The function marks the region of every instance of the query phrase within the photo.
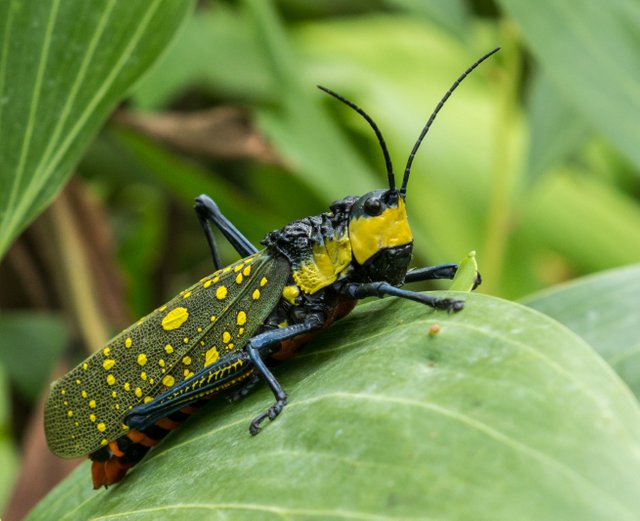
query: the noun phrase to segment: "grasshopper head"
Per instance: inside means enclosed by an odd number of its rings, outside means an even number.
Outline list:
[[[360,267],[361,277],[371,281],[386,281],[398,286],[402,283],[407,271],[412,252],[413,238],[408,222],[405,206],[405,201],[412,163],[421,144],[441,108],[460,83],[482,62],[499,50],[499,47],[484,55],[468,68],[453,84],[445,94],[429,117],[408,157],[400,189],[396,188],[392,163],[382,134],[374,121],[365,111],[349,100],[325,87],[319,86],[320,89],[334,97],[354,110],[365,119],[375,133],[383,153],[386,166],[389,188],[370,192],[356,200],[350,210],[348,232],[353,256]]]
[[[411,259],[413,240],[407,217],[404,198],[394,189],[372,191],[359,198],[354,204],[351,210],[348,229],[352,252],[356,261],[362,268],[366,279],[374,281],[387,281],[395,285],[402,283]]]

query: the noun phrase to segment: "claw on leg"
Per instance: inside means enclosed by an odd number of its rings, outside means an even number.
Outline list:
[[[262,422],[268,418],[272,422],[280,413],[283,409],[286,404],[287,398],[285,394],[284,396],[278,399],[274,405],[270,407],[267,411],[259,415],[253,419],[250,425],[249,430],[251,435],[254,436],[261,431],[261,426]]]

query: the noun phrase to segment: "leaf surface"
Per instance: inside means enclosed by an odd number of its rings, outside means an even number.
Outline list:
[[[110,112],[131,86],[166,47],[192,4],[191,0],[158,0],[139,2],[108,0],[96,3],[79,0],[47,0],[32,2],[12,0],[0,3],[0,186],[0,257],[18,233],[50,202],[62,187],[86,147]]]
[[[640,165],[640,141],[637,130],[637,115],[640,111],[640,69],[637,58],[640,47],[637,28],[640,24],[640,4],[634,0],[614,0],[607,3],[605,9],[599,0],[575,0],[571,2],[560,2],[552,0],[541,0],[534,2],[523,0],[500,0],[499,4],[513,17],[530,49],[552,82],[568,103],[595,128],[601,132],[636,165]]]
[[[640,319],[640,298],[640,265],[636,265],[607,271],[580,279],[533,295],[523,300],[525,304],[546,314],[567,326],[595,348],[629,386],[636,396],[640,398]]]
[[[264,386],[236,404],[213,403],[151,452],[121,483],[106,490],[92,492],[88,465],[83,465],[44,500],[28,519],[144,519],[176,516],[182,519],[352,519],[585,520],[636,520],[640,502],[637,476],[640,472],[640,413],[636,400],[608,366],[582,340],[560,324],[529,308],[481,295],[454,294],[467,299],[466,309],[456,314],[434,312],[412,302],[387,299],[366,304],[314,340],[293,360],[274,369],[291,398],[282,415],[254,438],[247,433],[250,420],[272,403],[272,395]],[[434,323],[440,327],[437,334],[428,334]]]

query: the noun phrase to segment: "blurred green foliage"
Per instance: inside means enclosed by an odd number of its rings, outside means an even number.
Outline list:
[[[415,236],[417,264],[436,263],[458,259],[473,248],[486,279],[482,291],[514,298],[575,276],[640,261],[640,212],[636,201],[639,161],[628,141],[637,141],[636,132],[620,132],[640,109],[631,91],[629,100],[618,93],[620,83],[640,85],[638,68],[619,66],[619,78],[611,77],[593,90],[587,75],[599,76],[598,68],[638,51],[631,41],[613,41],[599,24],[599,16],[588,9],[554,13],[556,24],[596,28],[585,43],[582,31],[542,31],[543,22],[528,18],[543,15],[545,2],[525,6],[504,0],[504,12],[479,18],[470,3],[454,2],[439,11],[435,3],[409,2],[354,3],[349,13],[329,2],[306,8],[306,2],[283,2],[280,17],[261,3],[220,4],[196,12],[164,60],[138,85],[132,96],[132,106],[145,110],[175,109],[190,94],[203,103],[232,103],[249,109],[287,168],[269,168],[253,163],[200,165],[208,178],[230,183],[227,189],[211,187],[210,194],[254,242],[272,227],[326,208],[329,202],[350,193],[362,193],[384,184],[383,163],[373,134],[360,118],[313,88],[316,83],[327,85],[355,101],[375,118],[387,139],[397,170],[401,172],[408,152],[432,108],[456,76],[477,57],[496,45],[504,50],[469,77],[445,107],[418,155],[409,187],[408,207]],[[181,167],[172,161],[172,183],[155,168],[147,168],[148,179],[186,202],[209,185],[190,186],[191,161]],[[141,151],[112,126],[101,139],[112,139],[134,156]],[[622,23],[631,3],[606,10],[608,19]],[[194,219],[187,214],[179,233],[200,233]],[[559,63],[558,48],[576,49],[576,54]],[[593,47],[609,50],[605,59],[588,54]],[[90,154],[81,166],[85,176],[93,171]],[[581,87],[594,92],[592,98],[574,95]],[[570,92],[564,87],[566,77],[578,82]],[[617,108],[601,107],[600,96]],[[145,157],[152,160],[151,144]]]

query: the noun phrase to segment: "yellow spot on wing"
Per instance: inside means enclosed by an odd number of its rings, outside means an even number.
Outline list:
[[[96,404],[95,400],[91,399],[93,400],[90,400],[88,405],[89,405],[90,408],[95,409],[97,405]]]
[[[124,344],[126,348],[130,348],[132,345],[132,339],[128,337],[125,341],[125,343]]]
[[[164,349],[167,354],[169,354],[173,353],[174,349],[173,348],[170,344],[166,344]]]
[[[216,298],[219,300],[223,300],[227,295],[227,289],[225,286],[221,286],[217,288],[216,293]]]
[[[266,277],[262,277],[262,279],[260,281],[260,285],[261,287],[267,284],[268,281]]]
[[[110,385],[114,385],[116,381],[116,379],[114,375],[113,374],[109,374],[106,378],[107,383]]]
[[[205,363],[204,365],[205,367],[213,363],[219,359],[219,353],[215,345],[206,352],[205,357]]]
[[[101,422],[102,423],[98,423],[97,426],[98,431],[103,432],[107,431],[106,430],[106,426],[105,424]]]
[[[166,375],[162,380],[163,385],[167,386],[165,387],[170,387],[174,385],[175,381],[174,377],[170,375]]]
[[[178,307],[169,312],[163,319],[161,324],[162,324],[163,329],[168,331],[178,329],[188,319],[189,315],[188,310],[183,307]]]
[[[109,370],[112,369],[115,364],[116,363],[114,359],[105,359],[103,363],[103,367],[105,370]]]
[[[229,343],[232,337],[230,333],[227,331],[225,331],[224,330],[222,338],[224,344]]]
[[[147,362],[147,357],[144,353],[140,353],[137,358],[137,362],[140,366],[144,366]]]
[[[237,325],[241,326],[245,325],[247,320],[247,316],[245,312],[243,311],[239,311],[237,315]]]
[[[258,300],[260,297],[260,290],[256,288],[252,294],[252,299],[254,300]]]

